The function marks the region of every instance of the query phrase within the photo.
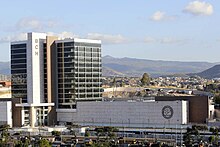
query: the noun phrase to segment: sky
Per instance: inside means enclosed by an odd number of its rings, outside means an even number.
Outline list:
[[[102,56],[108,55],[119,58],[126,57],[146,59],[157,60],[182,61],[197,61],[220,62],[220,1],[218,0],[154,0],[111,0],[107,1],[99,0],[37,0],[10,0],[2,1],[0,11],[0,61],[10,61],[10,42],[26,39],[26,32],[44,32],[50,35],[56,35],[62,38],[68,38],[75,37],[79,38],[98,39],[102,40]]]

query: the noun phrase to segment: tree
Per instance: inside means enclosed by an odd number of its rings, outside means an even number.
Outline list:
[[[0,125],[0,131],[2,140],[4,137],[4,141],[7,142],[8,138],[10,135],[8,132],[8,129],[11,127],[9,125],[5,124],[4,125]]]
[[[125,87],[125,83],[122,79],[121,83],[121,87]]]
[[[209,136],[208,141],[209,139],[209,143],[213,143],[215,141],[215,137],[213,136]]]
[[[60,136],[61,134],[61,132],[59,131],[53,131],[51,132],[53,136]]]
[[[215,94],[214,99],[215,104],[220,104],[220,94]]]
[[[80,126],[73,124],[68,126],[67,125],[67,129],[70,131],[70,135],[74,135],[72,136],[76,137],[75,127],[76,128]]]
[[[109,140],[113,140],[116,139],[116,135],[115,132],[119,130],[118,129],[114,127],[104,127],[103,129],[105,133],[105,135],[107,138],[105,139]]]
[[[94,145],[106,147],[109,146],[113,146],[115,144],[116,140],[116,136],[115,132],[119,130],[118,129],[113,127],[103,127],[99,128],[95,128],[95,130],[97,138],[97,144]],[[105,140],[104,141],[100,140],[100,137],[105,137]]]
[[[207,84],[205,88],[205,92],[206,91],[214,93],[218,93],[220,89],[219,90],[219,85],[218,85],[214,83],[210,83],[212,84]]]
[[[83,136],[88,137],[90,136],[90,133],[87,129],[85,132],[85,135]]]
[[[39,143],[39,147],[51,147],[51,145],[49,141],[45,139],[41,139],[38,143]]]
[[[150,76],[146,73],[144,73],[141,79],[142,86],[144,86],[149,85],[150,81]]]
[[[101,136],[104,136],[104,132],[103,128],[95,128],[96,135],[97,137],[97,141],[99,142]]]
[[[19,139],[21,140],[18,140],[14,141],[14,143],[15,147],[29,147],[31,143],[30,138],[26,136],[23,136]]]
[[[218,144],[219,136],[218,137],[219,129],[220,128],[214,127],[216,128],[212,127],[209,129],[210,133],[211,131],[213,135],[212,139],[211,137],[209,141],[211,141],[213,143]],[[213,140],[213,138],[214,138],[214,139]]]
[[[198,142],[202,141],[201,137],[200,136],[200,131],[203,131],[208,129],[206,125],[193,125],[192,128],[189,128],[188,126],[186,133],[184,133],[183,139],[184,143],[187,147],[190,146],[188,147],[192,146],[193,142],[196,142],[194,141]]]
[[[200,126],[194,125],[192,127],[191,134],[194,135],[194,141],[200,142],[201,141],[199,129],[200,129]]]
[[[192,130],[192,129],[188,127],[187,126],[187,130],[183,137],[184,144],[188,147],[188,146],[192,146],[193,141],[192,132],[191,134]]]

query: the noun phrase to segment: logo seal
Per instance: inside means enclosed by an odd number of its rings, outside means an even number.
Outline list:
[[[169,119],[172,118],[174,112],[172,107],[167,105],[168,106],[164,106],[162,109],[162,115],[165,119]]]

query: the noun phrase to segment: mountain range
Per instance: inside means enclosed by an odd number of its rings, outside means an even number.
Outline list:
[[[173,61],[153,60],[130,58],[124,57],[126,58],[117,58],[110,56],[106,56],[102,57],[102,70],[103,76],[123,76],[134,77],[138,77],[142,76],[144,72],[149,73],[151,77],[155,77],[165,75],[182,75],[190,73],[193,73],[193,75],[197,75],[206,78],[220,78],[220,67],[219,63],[201,62],[191,62]],[[0,62],[0,74],[7,75],[11,74],[10,73],[10,62]]]
[[[216,65],[206,70],[199,73],[196,73],[196,75],[197,75],[204,78],[211,79],[216,78],[220,78],[220,65]]]
[[[10,62],[0,62],[0,74],[7,75],[11,74],[10,73]]]
[[[126,58],[115,58],[111,56],[104,56],[102,59],[102,63],[104,68],[103,71],[103,75],[106,76],[122,76],[120,75],[129,76],[134,76],[138,77],[142,76],[145,72],[149,74],[153,77],[155,77],[163,75],[182,74],[195,73],[199,73],[212,67],[218,64],[219,63],[201,62],[189,62],[173,61],[153,60],[142,59],[130,58],[124,57]],[[107,71],[104,71],[106,67]]]

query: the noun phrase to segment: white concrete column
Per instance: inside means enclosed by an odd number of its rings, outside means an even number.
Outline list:
[[[12,107],[11,102],[7,101],[9,102],[6,102],[7,106],[7,125],[8,123],[11,127],[12,125]]]
[[[34,107],[30,107],[30,124],[32,128],[35,127],[36,119],[36,109]]]
[[[25,122],[24,117],[25,119],[24,107],[22,107],[21,114],[21,123],[23,126]]]

